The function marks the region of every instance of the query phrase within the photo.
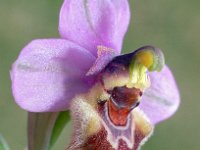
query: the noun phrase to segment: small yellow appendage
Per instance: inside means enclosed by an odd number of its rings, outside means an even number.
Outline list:
[[[152,52],[150,51],[140,51],[142,52],[138,52],[136,55],[136,61],[140,62],[139,63],[144,65],[147,69],[151,67],[153,65],[154,61],[154,57]]]

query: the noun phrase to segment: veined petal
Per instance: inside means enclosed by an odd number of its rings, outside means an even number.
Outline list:
[[[150,88],[145,91],[141,101],[141,103],[140,107],[145,113],[149,118],[152,123],[155,124],[170,117],[170,116],[174,114],[178,107],[180,102],[180,98],[178,89],[172,73],[168,67],[166,66],[165,65],[161,72],[153,72],[149,73],[151,84]]]
[[[69,103],[74,94],[85,91],[87,89],[87,85],[84,81],[85,75],[95,60],[95,57],[91,53],[77,45],[73,43],[66,40],[56,39],[44,39],[42,40],[35,40],[30,43],[23,49],[15,63],[13,65],[11,73],[13,94],[16,101],[23,109],[33,112],[59,111],[68,109]]]
[[[115,49],[118,54],[121,50],[122,42],[123,38],[128,26],[130,17],[128,2],[127,0],[65,0],[62,6],[60,13],[59,30],[62,37],[70,40],[76,43],[89,50],[96,56],[97,54],[97,45],[101,45]]]

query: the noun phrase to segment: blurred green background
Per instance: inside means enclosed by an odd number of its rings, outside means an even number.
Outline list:
[[[127,52],[135,49],[143,45],[150,44],[161,48],[164,52],[167,64],[171,67],[175,76],[180,89],[182,100],[179,110],[173,117],[166,121],[159,124],[156,128],[153,136],[145,145],[142,150],[200,150],[200,129],[199,86],[200,82],[199,78],[200,72],[199,60],[200,54],[200,0],[146,0],[130,0],[130,4],[132,13],[132,18],[129,29],[124,42],[123,52]],[[22,150],[26,144],[26,112],[20,109],[13,100],[11,92],[11,85],[9,75],[9,71],[13,62],[17,57],[21,49],[30,41],[37,38],[42,38],[59,37],[57,28],[58,24],[58,20],[59,10],[63,0],[0,0],[0,132],[7,140],[12,150]],[[65,129],[62,136],[53,148],[55,150],[63,149],[63,144],[69,141],[70,123]]]

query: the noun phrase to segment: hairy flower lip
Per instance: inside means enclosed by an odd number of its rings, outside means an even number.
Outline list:
[[[122,140],[125,142],[128,147],[132,149],[134,145],[134,132],[135,126],[136,125],[132,124],[133,120],[132,115],[133,114],[129,113],[127,119],[125,120],[125,124],[117,124],[113,123],[110,117],[109,116],[109,101],[107,101],[102,105],[100,107],[100,112],[102,119],[103,126],[108,134],[106,140],[110,143],[112,148],[117,149],[120,145],[119,146],[119,141]]]

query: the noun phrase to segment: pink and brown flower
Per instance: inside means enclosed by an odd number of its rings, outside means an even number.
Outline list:
[[[144,46],[128,54],[120,55],[123,39],[128,27],[130,16],[128,0],[65,0],[60,11],[59,30],[61,38],[57,39],[37,39],[28,44],[21,52],[17,60],[13,65],[11,73],[13,94],[16,101],[22,108],[30,112],[55,112],[59,111],[70,110],[73,123],[73,134],[69,149],[112,150],[116,149],[123,150],[137,150],[151,134],[155,125],[160,122],[170,117],[177,109],[180,101],[179,94],[174,78],[170,70],[164,63],[164,57],[160,49],[150,46]]]

